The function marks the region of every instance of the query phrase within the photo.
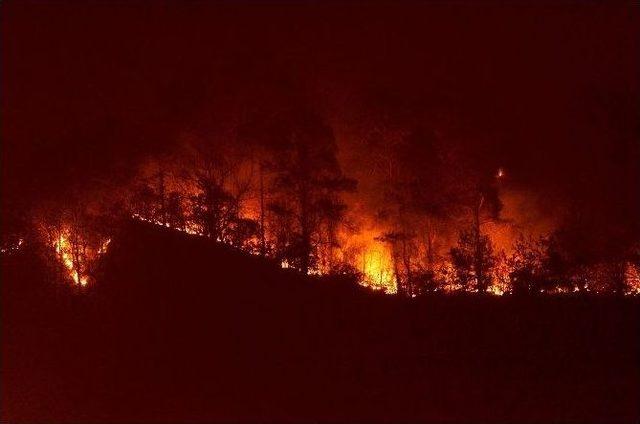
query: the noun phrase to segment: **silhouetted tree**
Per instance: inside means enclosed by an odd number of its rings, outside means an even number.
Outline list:
[[[114,218],[101,214],[103,205],[87,200],[90,196],[79,190],[75,190],[69,193],[65,193],[67,201],[62,205],[52,202],[44,202],[33,212],[42,245],[41,253],[46,257],[55,256],[56,260],[50,262],[63,278],[73,278],[74,282],[83,284],[94,277],[95,261],[103,251],[104,245],[109,238],[112,231]]]
[[[177,167],[179,163],[174,155],[163,154],[162,156],[149,158],[140,166],[139,172],[134,182],[129,200],[129,212],[145,219],[152,220],[162,225],[182,229],[186,224],[185,196],[184,190],[177,182],[181,179],[177,174]]]
[[[318,200],[317,205],[318,213],[323,227],[320,232],[320,247],[322,260],[324,261],[323,268],[330,271],[334,268],[335,256],[334,251],[340,247],[338,236],[338,227],[344,218],[347,207],[345,203],[340,200],[332,191],[329,191],[326,196]]]
[[[406,294],[414,283],[405,281],[419,275],[423,282],[427,276],[435,274],[436,264],[440,256],[438,238],[444,233],[445,223],[456,215],[455,210],[458,195],[454,181],[455,159],[451,155],[451,140],[443,141],[443,132],[436,130],[447,126],[440,118],[425,110],[423,103],[399,98],[392,93],[378,92],[367,98],[367,107],[371,116],[364,117],[368,128],[363,129],[366,146],[371,158],[371,167],[380,188],[378,216],[387,233],[382,235],[395,252],[394,257],[401,261],[396,267],[399,271],[396,275],[400,294]],[[403,237],[385,237],[392,233]],[[436,280],[427,277],[431,284]]]
[[[248,251],[255,251],[256,247],[254,242],[257,238],[259,233],[259,226],[258,222],[252,219],[236,217],[230,223],[229,228],[227,231],[227,236],[230,244],[238,248]]]
[[[228,140],[210,140],[195,136],[191,136],[184,147],[182,154],[182,160],[187,180],[191,182],[193,187],[190,199],[192,212],[191,217],[196,227],[200,228],[203,234],[215,240],[236,244],[245,244],[244,235],[239,238],[239,234],[245,234],[247,225],[246,218],[241,216],[242,203],[250,188],[251,175],[245,177],[243,166],[246,160],[245,150]]]
[[[266,256],[269,250],[267,238],[267,227],[270,198],[269,193],[272,183],[271,179],[273,167],[271,153],[275,150],[273,144],[279,144],[279,135],[274,133],[271,120],[257,111],[251,111],[246,113],[236,129],[237,142],[246,145],[250,152],[248,156],[252,167],[257,170],[257,183],[255,189],[257,196],[259,232],[259,251],[262,256]]]
[[[185,203],[184,194],[177,192],[172,192],[167,195],[163,208],[164,210],[165,222],[172,228],[185,229],[187,222],[187,212],[185,209]]]
[[[416,257],[415,234],[408,232],[388,232],[376,238],[376,240],[389,244],[392,255],[392,262],[398,290],[398,294],[413,297],[415,293],[415,278],[416,272],[414,268],[414,262]]]
[[[509,274],[509,278],[512,290],[516,294],[530,294],[539,293],[545,286],[546,277],[544,267],[546,258],[545,255],[545,239],[534,240],[520,235],[516,241],[513,252],[507,261],[510,270]]]
[[[491,271],[495,263],[495,259],[491,242],[487,235],[478,235],[476,229],[472,228],[471,230],[465,230],[461,231],[456,248],[452,248],[450,252],[452,263],[455,269],[458,282],[465,289],[472,287],[479,292],[485,292],[491,283]]]
[[[342,216],[337,195],[354,187],[355,183],[343,175],[336,156],[337,150],[332,129],[328,126],[314,113],[302,109],[289,113],[272,126],[272,136],[279,141],[271,143],[272,170],[274,174],[272,210],[281,212],[282,216],[288,215],[295,217],[295,227],[287,228],[295,232],[288,236],[288,244],[285,249],[287,260],[306,274],[316,266],[323,221],[330,220],[334,232]]]

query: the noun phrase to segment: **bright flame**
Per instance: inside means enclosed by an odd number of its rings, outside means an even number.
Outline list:
[[[83,287],[88,285],[89,279],[88,275],[84,275],[81,269],[78,269],[80,266],[78,257],[74,262],[73,248],[67,236],[61,234],[53,244],[53,246],[61,262],[66,269],[69,276],[75,284]],[[93,250],[94,255],[90,256],[94,259],[98,256],[106,253],[111,240],[112,239],[106,239],[97,250]]]
[[[106,253],[108,247],[111,241],[111,239],[107,239],[101,246],[98,250],[98,254],[102,254]]]
[[[392,270],[392,259],[390,254],[386,248],[382,246],[377,246],[372,242],[363,252],[361,256],[362,266],[362,271],[365,277],[361,285],[377,290],[382,290],[388,293],[393,294],[397,293],[397,285]]]
[[[61,235],[55,243],[54,242],[54,247],[61,260],[63,264],[67,270],[69,275],[75,283],[77,285],[85,286],[88,284],[88,280],[86,276],[81,276],[79,271],[76,267],[74,263],[72,253],[72,249],[71,245],[65,236]]]
[[[487,291],[491,294],[501,296],[505,294],[505,289],[497,285],[492,285],[488,287]]]
[[[397,281],[394,272],[393,260],[389,245],[375,241],[376,236],[381,231],[376,228],[370,228],[350,237],[350,246],[339,253],[341,259],[359,269],[363,276],[360,282],[362,286],[389,294],[398,294]],[[454,266],[448,261],[444,261],[439,266],[436,272],[442,284],[435,290],[440,292],[451,293],[466,289],[457,282]],[[80,277],[74,266],[71,253],[71,246],[65,237],[61,236],[59,240],[54,245],[64,264],[75,283],[83,286],[87,285],[87,277]],[[494,270],[493,281],[487,289],[487,293],[492,295],[501,296],[511,293],[508,265],[503,263]],[[149,223],[196,236],[205,237],[200,226],[192,222],[187,222],[184,228],[176,228],[156,220],[147,218],[133,213],[132,218]],[[640,268],[628,263],[626,270],[626,279],[629,285],[626,295],[640,295]],[[541,293],[567,293],[579,291],[577,287],[571,288],[559,287],[552,290],[539,289]],[[308,270],[309,275],[324,275],[331,270],[321,267]],[[97,251],[98,255],[105,253],[111,239],[105,241]],[[282,269],[295,268],[285,258],[279,264]],[[501,232],[491,231],[493,239],[500,239]],[[345,252],[352,249],[356,252],[354,256],[347,256]],[[502,177],[504,173],[500,167],[497,176]],[[218,239],[219,242],[228,243],[224,240]],[[249,251],[248,253],[258,254],[258,252]],[[585,291],[591,291],[588,287]]]

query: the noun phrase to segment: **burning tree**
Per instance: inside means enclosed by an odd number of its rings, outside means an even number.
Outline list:
[[[377,185],[381,187],[376,216],[384,229],[377,239],[384,242],[391,252],[398,293],[412,297],[420,291],[419,286],[424,286],[428,291],[435,289],[434,272],[439,255],[436,241],[443,227],[442,223],[448,211],[450,201],[445,194],[450,188],[446,178],[448,167],[446,161],[446,150],[441,139],[433,128],[437,124],[425,125],[433,120],[413,105],[400,104],[383,94],[372,100],[374,119],[366,122],[371,127],[365,130],[365,143],[367,148],[373,152],[371,167],[377,180]]]
[[[479,292],[486,292],[492,281],[491,270],[494,265],[493,249],[490,238],[482,232],[482,225],[489,221],[499,221],[502,203],[499,197],[499,182],[503,175],[501,168],[496,172],[496,167],[492,166],[490,160],[485,158],[481,152],[464,152],[457,156],[456,166],[451,181],[454,213],[460,216],[463,222],[471,220],[470,227],[460,232],[458,246],[451,250],[451,257],[463,285],[469,285],[468,278],[472,278],[474,288]]]
[[[402,232],[386,232],[375,240],[390,244],[393,262],[393,272],[396,277],[396,281],[398,294],[405,295],[409,297],[414,297],[414,277],[412,259],[415,255],[415,246],[412,242],[416,235]]]
[[[49,257],[53,256],[58,260],[54,263],[61,264],[65,274],[78,286],[85,286],[95,277],[94,273],[97,259],[105,252],[110,242],[110,237],[108,233],[108,218],[92,211],[89,205],[76,198],[63,208],[57,207],[50,203],[43,203],[34,216],[42,243],[44,256]]]
[[[184,229],[188,219],[186,208],[186,191],[184,187],[184,174],[179,166],[179,162],[176,157],[165,153],[159,157],[148,158],[146,162],[141,165],[139,173],[136,177],[130,190],[129,205],[130,213],[172,228]]]
[[[304,109],[288,113],[269,123],[269,134],[271,138],[269,155],[270,170],[273,174],[269,210],[274,215],[272,231],[276,234],[276,256],[306,274],[317,267],[320,256],[324,232],[329,244],[327,263],[331,263],[331,250],[337,243],[336,234],[338,226],[343,219],[345,206],[340,199],[340,193],[355,189],[355,182],[343,175],[336,157],[337,150],[332,129],[328,126],[315,114],[307,110]]]
[[[355,190],[356,182],[342,174],[333,129],[302,101],[287,99],[275,108],[222,122],[222,130],[206,131],[199,127],[182,135],[182,145],[174,151],[147,160],[130,193],[130,215],[160,225],[206,237],[275,259],[306,274],[361,274],[363,284],[408,296],[457,288],[499,294],[509,291],[523,293],[585,291],[592,289],[628,293],[632,260],[628,247],[637,235],[603,224],[603,217],[590,221],[581,207],[574,207],[552,237],[545,240],[517,239],[511,257],[501,252],[495,253],[487,222],[501,222],[500,182],[505,174],[495,158],[461,141],[461,133],[446,126],[444,120],[431,118],[420,105],[406,104],[384,107],[367,120],[367,131],[361,141],[369,153],[366,164],[374,187],[371,194],[361,196],[347,208],[346,193]],[[47,223],[48,240],[78,282],[91,273],[89,264],[104,237],[91,238],[94,232],[81,204]],[[346,231],[345,223],[351,220],[364,223],[359,230]]]
[[[195,221],[202,229],[205,235],[215,240],[222,241],[228,237],[227,233],[233,221],[238,217],[239,208],[237,196],[235,198],[228,188],[229,181],[238,164],[230,151],[224,146],[213,141],[198,140],[199,142],[192,147],[192,167],[189,174],[196,187],[196,194],[191,197],[193,209],[192,215]]]

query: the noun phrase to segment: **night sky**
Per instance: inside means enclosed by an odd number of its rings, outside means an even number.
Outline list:
[[[349,159],[360,156],[358,137],[372,97],[387,98],[391,114],[412,107],[437,123],[454,122],[463,145],[487,152],[508,171],[511,184],[541,196],[595,211],[597,216],[637,225],[638,208],[640,32],[638,9],[626,6],[576,5],[506,6],[408,3],[392,7],[386,3],[267,3],[257,2],[205,4],[97,3],[23,3],[3,2],[1,19],[2,165],[3,210],[21,208],[107,176],[116,181],[126,181],[141,158],[170,149],[185,131],[210,132],[232,112],[254,104],[267,105],[295,91],[325,115],[335,129],[346,172],[358,176],[360,164]]]

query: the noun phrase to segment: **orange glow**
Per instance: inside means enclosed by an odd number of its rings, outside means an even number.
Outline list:
[[[378,243],[372,241],[361,254],[362,272],[364,275],[364,279],[360,284],[375,290],[382,290],[387,293],[392,294],[397,293],[397,287],[393,271],[391,255],[386,247]]]

